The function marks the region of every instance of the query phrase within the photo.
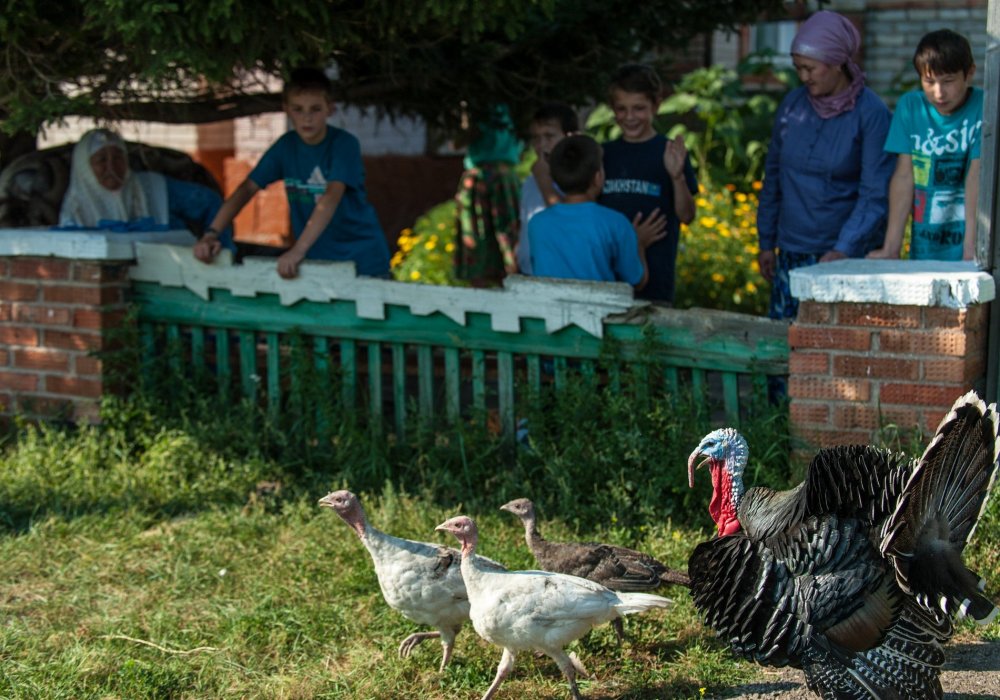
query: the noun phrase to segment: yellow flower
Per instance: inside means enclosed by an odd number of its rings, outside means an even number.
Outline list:
[[[446,228],[446,224],[443,222],[442,222],[438,224],[437,227],[439,230],[443,230]]]
[[[450,253],[454,252],[455,248],[455,244],[452,242],[450,242],[446,244],[445,249],[446,252]]]
[[[721,283],[725,282],[725,277],[722,273],[714,272],[711,276],[712,280],[717,283]]]
[[[418,270],[414,270],[410,272],[410,279],[415,281],[420,279],[421,275],[421,274]]]
[[[741,202],[746,202],[747,200],[747,196],[746,194],[741,192],[737,192],[736,194],[735,192],[735,197],[736,201]]]
[[[436,237],[433,237],[424,244],[424,248],[427,250],[433,250],[436,246],[437,241]]]
[[[703,208],[708,206],[710,202],[703,197],[698,197],[695,202],[697,207]]]
[[[763,185],[762,181],[753,181],[751,185],[752,189],[755,191],[759,191],[762,189]]]
[[[717,220],[713,217],[709,217],[705,216],[700,218],[699,222],[703,227],[711,229],[716,226]]]

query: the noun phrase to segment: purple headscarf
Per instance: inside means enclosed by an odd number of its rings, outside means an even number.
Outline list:
[[[847,90],[832,95],[816,97],[810,94],[809,99],[820,118],[828,119],[854,108],[858,96],[864,86],[864,74],[851,58],[860,46],[860,35],[856,27],[842,15],[828,11],[820,11],[815,13],[800,26],[791,46],[791,53],[796,54],[834,66],[846,65],[851,77],[851,83]]]

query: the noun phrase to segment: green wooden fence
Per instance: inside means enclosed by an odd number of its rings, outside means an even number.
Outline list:
[[[295,388],[293,363],[307,357],[319,382],[334,376],[339,380],[327,387],[330,401],[341,401],[346,408],[367,411],[375,421],[386,420],[400,435],[406,428],[408,411],[415,408],[423,420],[439,416],[453,422],[472,412],[494,410],[506,435],[514,434],[518,400],[549,385],[558,391],[571,371],[599,379],[605,386],[615,386],[617,365],[601,361],[610,351],[622,362],[634,362],[642,353],[649,362],[649,383],[675,395],[683,385],[718,407],[728,423],[738,423],[741,403],[765,390],[767,375],[787,375],[786,327],[763,319],[703,310],[685,311],[647,308],[605,323],[603,340],[573,325],[550,333],[541,319],[522,319],[520,333],[496,331],[486,313],[468,313],[464,326],[440,314],[416,315],[403,306],[387,306],[384,320],[358,317],[354,301],[300,302],[288,306],[272,293],[244,299],[224,290],[215,290],[208,301],[188,290],[135,281],[134,294],[148,358],[168,347],[180,348],[173,361],[189,364],[192,372],[211,371],[224,391],[237,391],[279,412]]]

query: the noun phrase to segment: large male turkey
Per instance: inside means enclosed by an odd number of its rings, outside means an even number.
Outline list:
[[[818,452],[800,485],[783,493],[761,487],[744,490],[742,475],[748,459],[747,442],[733,429],[716,430],[704,438],[688,459],[689,477],[692,487],[696,468],[708,463],[714,490],[709,510],[721,536],[698,546],[689,559],[692,598],[708,623],[740,655],[766,665],[801,667],[809,688],[827,699],[942,698],[939,672],[944,659],[942,645],[953,633],[953,617],[964,613],[985,624],[994,618],[998,609],[982,593],[985,583],[965,566],[961,556],[983,510],[998,465],[998,421],[996,404],[987,406],[971,391],[956,402],[922,457],[916,461],[869,446],[836,447]]]
[[[404,658],[423,640],[439,637],[444,648],[440,671],[445,668],[451,657],[455,638],[463,623],[469,619],[469,602],[460,568],[461,555],[458,550],[436,544],[413,541],[388,535],[371,526],[357,497],[350,491],[343,490],[330,493],[319,501],[321,506],[331,508],[355,531],[370,554],[384,599],[389,606],[414,622],[436,628],[435,632],[416,632],[403,640],[397,652]],[[504,570],[500,564],[484,558],[483,567]]]

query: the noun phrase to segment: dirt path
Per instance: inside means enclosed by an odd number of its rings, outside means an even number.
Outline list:
[[[982,641],[975,638],[950,643],[946,648],[947,660],[941,676],[945,700],[1000,700],[1000,641]],[[761,681],[729,689],[727,693],[713,696],[730,700],[772,700],[776,698],[784,700],[813,700],[817,697],[806,688],[801,670],[787,669],[764,669]]]

